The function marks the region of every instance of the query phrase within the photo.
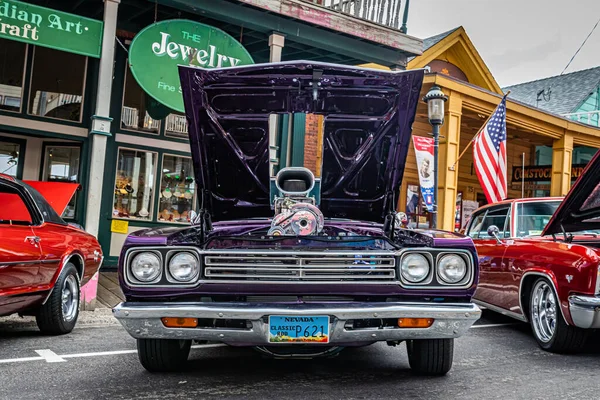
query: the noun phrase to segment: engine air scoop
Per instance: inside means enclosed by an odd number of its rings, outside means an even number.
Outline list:
[[[275,216],[272,221],[270,229],[268,233],[275,236],[286,235],[304,236],[317,234],[322,231],[324,223],[324,217],[322,213],[316,205],[314,197],[309,197],[309,194],[314,187],[315,183],[315,179],[313,174],[309,169],[301,167],[289,167],[281,170],[277,175],[275,182],[279,195],[275,197],[274,205],[275,211]]]

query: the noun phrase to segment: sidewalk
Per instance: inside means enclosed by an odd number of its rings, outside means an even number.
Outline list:
[[[119,286],[117,272],[103,272],[101,271],[99,276],[96,306],[96,309],[109,308],[109,309],[121,302],[125,300],[122,292]]]

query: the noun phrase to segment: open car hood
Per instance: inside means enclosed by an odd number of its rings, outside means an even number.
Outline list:
[[[76,183],[52,182],[40,181],[22,181],[39,192],[56,212],[60,217],[64,212],[76,191],[80,189],[81,185]]]
[[[545,235],[575,232],[587,230],[595,230],[600,229],[600,152],[598,152],[588,164],[582,174],[573,185],[568,193],[546,226],[542,234]]]
[[[202,207],[210,212],[213,221],[253,217],[269,217],[273,215],[270,202],[269,149],[269,115],[273,113],[311,113],[324,115],[321,181],[321,209],[326,217],[346,218],[382,222],[386,214],[395,210],[423,79],[424,70],[395,72],[305,61],[295,61],[228,68],[212,69],[184,66],[179,67],[197,185]]]

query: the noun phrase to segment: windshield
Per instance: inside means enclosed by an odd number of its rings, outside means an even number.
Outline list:
[[[517,222],[516,229],[517,237],[534,236],[539,236],[562,201],[557,200],[555,201],[546,201],[518,203],[517,206]]]

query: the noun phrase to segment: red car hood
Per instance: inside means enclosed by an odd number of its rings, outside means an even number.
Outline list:
[[[66,208],[76,191],[80,189],[81,185],[76,183],[51,182],[37,181],[22,181],[39,192],[47,201],[57,213],[59,216],[63,214]]]
[[[584,171],[575,183],[546,226],[542,234],[545,235],[583,231],[600,229],[600,152],[597,152],[593,159],[589,162]]]

